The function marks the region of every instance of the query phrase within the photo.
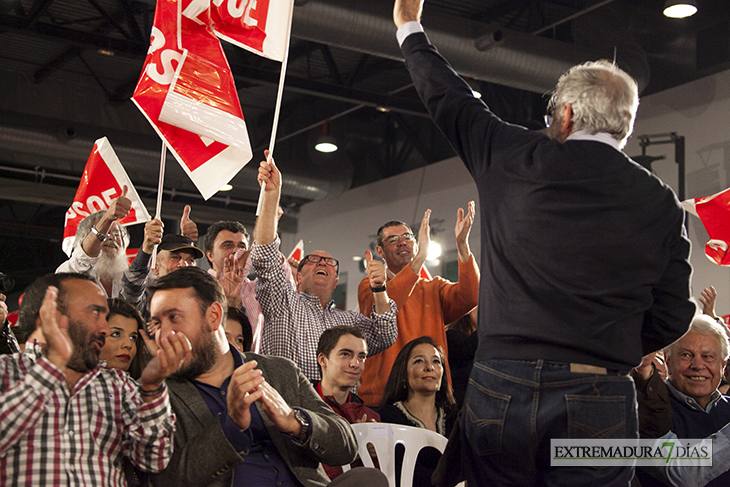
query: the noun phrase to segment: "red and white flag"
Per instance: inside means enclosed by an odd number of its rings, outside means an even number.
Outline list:
[[[124,218],[117,221],[124,226],[149,221],[151,218],[108,140],[104,137],[96,141],[87,162],[73,202],[66,212],[62,248],[66,254],[70,256],[73,250],[73,244],[79,222],[85,217],[98,211],[107,210],[112,201],[121,195],[124,186],[129,187],[126,196],[131,200],[132,204],[129,214]]]
[[[304,248],[303,240],[300,240],[296,245],[292,251],[287,258],[287,262],[288,261],[293,258],[294,259],[298,262],[302,261],[303,255],[303,246]]]
[[[132,99],[164,141],[205,199],[209,198],[234,177],[253,157],[240,105],[228,64],[219,41],[210,29],[210,0],[158,0],[152,30],[150,46],[143,69]],[[164,107],[166,120],[173,121],[175,125],[160,120]]]
[[[285,56],[290,27],[289,23],[293,0],[212,0],[211,15],[213,22],[213,30],[217,36],[226,41],[260,55],[276,61],[282,62]]]
[[[723,266],[730,266],[730,255],[727,251],[730,247],[730,226],[728,222],[730,218],[730,188],[717,194],[683,201],[683,205],[687,211],[699,217],[708,233],[710,239],[705,246],[705,253],[708,258],[717,264]]]

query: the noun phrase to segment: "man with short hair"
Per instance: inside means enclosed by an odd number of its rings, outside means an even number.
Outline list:
[[[258,354],[261,350],[261,344],[264,322],[264,318],[256,293],[256,279],[248,279],[252,264],[249,258],[251,249],[248,234],[243,224],[236,221],[219,221],[209,227],[205,238],[206,256],[211,266],[209,273],[217,278],[222,285],[227,298],[229,307],[241,308],[245,310],[249,320],[253,338],[252,351]],[[283,267],[287,280],[293,282],[292,269],[284,263]],[[277,219],[281,216],[282,211],[277,211]]]
[[[157,472],[165,468],[171,454],[175,418],[171,411],[165,379],[174,372],[190,352],[190,343],[182,333],[161,340],[159,351],[142,372],[139,384],[119,370],[103,368],[98,356],[109,332],[107,301],[102,291],[88,275],[61,273],[38,278],[27,290],[19,314],[25,322],[34,321],[44,338],[44,344],[29,344],[23,353],[0,357],[0,485],[126,485],[122,464],[126,458],[142,471]]]
[[[477,305],[479,297],[479,269],[470,250],[468,239],[474,218],[474,202],[469,202],[467,214],[460,208],[457,213],[455,232],[458,255],[459,278],[456,284],[438,276],[428,281],[419,275],[426,259],[430,241],[429,230],[430,210],[426,211],[421,224],[418,243],[409,225],[400,221],[390,221],[381,226],[377,233],[377,254],[386,261],[388,278],[386,282],[388,293],[398,307],[398,336],[394,345],[367,361],[363,378],[363,384],[357,392],[368,405],[375,407],[380,405],[388,374],[383,371],[390,371],[400,350],[410,341],[424,335],[432,336],[448,357],[445,326],[465,315]],[[360,282],[358,295],[361,312],[372,309],[373,301],[367,277]],[[446,380],[451,381],[447,362],[445,366]]]
[[[323,332],[318,343],[317,352],[317,359],[321,380],[315,384],[315,389],[327,404],[351,423],[380,420],[379,415],[374,411],[366,407],[358,396],[350,391],[357,385],[363,373],[367,355],[367,344],[364,336],[359,329],[351,326],[337,326],[328,329]]]
[[[117,220],[125,217],[131,209],[131,200],[126,197],[128,187],[124,186],[122,194],[111,202],[108,209],[99,211],[82,219],[78,226],[71,257],[56,269],[56,273],[76,272],[92,276],[108,298],[120,297],[122,274],[129,264],[126,255],[126,250],[129,243],[129,235],[126,229],[119,224]]]
[[[364,336],[359,329],[351,326],[337,326],[323,331],[317,349],[317,358],[321,379],[313,385],[315,389],[325,403],[351,424],[365,422],[380,422],[379,414],[367,407],[359,397],[351,390],[358,385],[363,373],[367,355],[367,344]],[[342,467],[324,465],[325,471],[332,480],[342,474]]]
[[[121,298],[133,304],[142,314],[146,321],[149,317],[148,297],[146,291],[149,280],[153,280],[150,271],[155,278],[161,277],[179,268],[198,265],[196,261],[204,256],[203,252],[194,245],[193,237],[197,240],[197,226],[190,218],[191,207],[186,204],[181,219],[181,235],[173,234],[167,234],[163,236],[163,223],[158,219],[153,219],[145,224],[143,243],[131,264],[123,273],[122,281]],[[150,269],[150,261],[156,245],[158,250],[154,268]]]
[[[153,485],[220,486],[322,486],[329,483],[319,462],[340,465],[354,460],[357,440],[346,421],[338,416],[319,398],[309,382],[292,362],[284,358],[240,353],[229,345],[224,332],[226,313],[226,298],[221,285],[214,277],[197,268],[183,268],[161,278],[150,288],[152,321],[160,328],[158,340],[180,332],[192,337],[193,355],[169,383],[172,405],[178,419],[173,456],[167,469],[152,479]],[[349,475],[355,482],[364,480],[357,473]]]
[[[277,234],[277,221],[276,214],[281,192],[281,175],[274,162],[262,161],[259,170],[258,181],[266,186],[255,230],[255,241],[252,252],[253,265],[258,276],[257,295],[266,320],[262,343],[262,353],[283,356],[292,359],[310,380],[320,380],[317,364],[316,349],[320,336],[326,329],[339,325],[355,326],[362,330],[368,345],[369,356],[379,353],[391,346],[397,337],[396,314],[397,308],[385,291],[385,269],[382,263],[373,259],[370,251],[366,251],[366,266],[374,301],[369,317],[354,311],[335,309],[332,295],[338,281],[339,262],[326,252],[318,250],[301,259],[296,277],[297,289],[293,288],[286,278],[282,265],[287,266],[283,255],[279,252],[280,240]]]
[[[462,413],[462,459],[468,485],[628,485],[634,473],[631,466],[550,468],[550,438],[584,438],[593,432],[607,439],[638,437],[634,386],[628,373],[647,354],[670,344],[685,332],[696,308],[690,299],[689,241],[684,227],[685,213],[673,190],[620,151],[632,130],[638,104],[638,84],[626,73],[608,61],[591,62],[571,68],[559,79],[548,112],[548,134],[503,122],[482,100],[474,98],[470,86],[458,76],[430,42],[420,22],[423,0],[395,0],[393,13],[398,40],[415,87],[431,115],[475,180],[480,202],[481,274],[478,325],[479,343]]]
[[[726,328],[708,315],[696,315],[688,331],[683,337],[664,349],[668,375],[667,380],[663,382],[652,361],[647,358],[632,374],[635,380],[640,405],[639,412],[643,431],[645,422],[657,423],[656,413],[668,418],[671,430],[660,438],[669,440],[680,439],[694,439],[711,437],[713,441],[712,467],[667,466],[663,468],[640,468],[636,473],[643,487],[670,485],[689,486],[726,486],[730,481],[730,429],[730,399],[718,390],[730,353]]]

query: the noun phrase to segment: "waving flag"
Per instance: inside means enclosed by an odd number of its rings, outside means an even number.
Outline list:
[[[73,202],[66,212],[62,248],[66,254],[70,256],[73,250],[73,244],[79,222],[85,217],[98,211],[107,210],[112,201],[122,194],[122,189],[125,185],[129,188],[126,195],[132,202],[132,207],[128,215],[118,222],[124,226],[150,221],[150,216],[106,137],[96,140],[87,162]]]
[[[210,29],[210,0],[158,0],[155,15],[150,46],[143,69],[132,99],[164,141],[205,199],[209,198],[236,175],[252,157],[242,112],[228,64],[219,41]],[[164,118],[173,124],[160,120],[164,108]]]
[[[226,41],[260,55],[277,61],[282,62],[286,53],[287,40],[289,33],[289,23],[288,14],[291,10],[291,5],[294,0],[212,0],[211,17],[214,23],[213,30],[217,36]]]
[[[419,275],[419,277],[425,280],[432,280],[432,277],[426,266],[425,267],[425,263],[421,268]]]
[[[730,256],[728,252],[730,245],[730,226],[728,222],[730,218],[730,188],[714,195],[683,201],[684,208],[689,212],[700,218],[711,239],[705,244],[705,253],[708,258],[717,264],[723,266],[730,266]]]

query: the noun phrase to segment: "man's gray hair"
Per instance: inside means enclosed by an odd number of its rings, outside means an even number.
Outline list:
[[[607,132],[618,141],[622,147],[632,131],[639,102],[638,93],[638,86],[635,80],[616,65],[605,59],[574,66],[560,77],[555,90],[555,104],[556,118],[560,117],[559,112],[566,103],[571,106],[573,113],[573,131],[585,130],[590,133]]]
[[[728,331],[727,327],[722,325],[708,315],[698,314],[693,319],[687,333],[692,332],[699,334],[715,336],[718,340],[720,345],[722,360],[727,360],[730,353],[730,344],[728,340]],[[672,350],[679,340],[663,349],[666,358],[672,354]]]
[[[105,210],[100,210],[82,219],[79,223],[73,245],[73,249],[80,245],[85,238],[91,231],[91,227],[99,221],[106,212]],[[130,239],[128,231],[124,226],[120,225],[122,236],[123,246],[125,249],[129,245]]]

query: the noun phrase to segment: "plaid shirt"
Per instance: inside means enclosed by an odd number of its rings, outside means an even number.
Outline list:
[[[127,486],[121,463],[125,457],[143,471],[158,472],[166,466],[172,454],[175,417],[172,413],[166,388],[160,397],[149,403],[143,403],[136,382],[123,372],[105,369],[100,365],[85,374],[69,393],[63,372],[40,354],[40,347],[28,344],[24,353],[0,356],[0,485],[47,486],[67,485],[90,486]]]
[[[320,380],[320,374],[317,366],[316,351],[319,339],[324,330],[339,325],[355,326],[361,330],[366,338],[369,356],[382,352],[394,343],[397,337],[396,311],[397,307],[393,300],[389,300],[390,310],[380,315],[373,312],[367,317],[355,311],[336,309],[332,300],[323,308],[318,297],[304,293],[298,293],[286,278],[281,264],[283,256],[279,251],[280,240],[277,236],[275,242],[262,246],[254,244],[252,252],[253,265],[258,276],[256,292],[265,320],[263,331],[261,353],[282,356],[293,360],[309,380]]]

